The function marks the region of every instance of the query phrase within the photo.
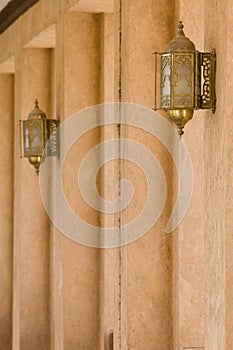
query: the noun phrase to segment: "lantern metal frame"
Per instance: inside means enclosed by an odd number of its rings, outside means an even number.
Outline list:
[[[39,173],[39,169],[46,157],[51,156],[58,156],[58,135],[57,128],[59,125],[59,120],[53,119],[48,119],[43,111],[39,107],[38,102],[39,101],[35,100],[35,106],[34,110],[30,113],[27,120],[20,120],[20,157],[22,158],[26,157],[29,161],[34,167],[37,174]]]
[[[178,133],[181,137],[183,133],[183,129],[186,123],[192,118],[194,110],[201,109],[211,109],[215,114],[216,106],[216,93],[215,89],[216,71],[216,53],[214,48],[211,52],[200,52],[189,48],[195,48],[194,44],[184,35],[182,22],[180,22],[177,37],[171,43],[171,49],[166,52],[154,52],[155,58],[155,93],[154,110],[163,110],[167,112],[172,120],[178,126]],[[181,93],[182,88],[179,88],[179,81],[182,75],[185,76],[184,80],[186,83],[186,91]],[[160,87],[159,98],[157,95],[157,88],[158,82],[157,75],[160,67],[160,80],[159,78]],[[183,71],[187,67],[187,75],[178,71],[182,64]],[[165,84],[167,84],[166,89],[167,94],[164,93],[165,89]],[[184,115],[181,119],[182,111]],[[157,102],[160,98],[160,103]],[[181,47],[179,50],[179,43]]]

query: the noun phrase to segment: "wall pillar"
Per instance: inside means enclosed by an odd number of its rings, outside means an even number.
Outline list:
[[[100,327],[99,336],[100,334],[100,350],[109,350],[116,334],[116,323],[118,306],[117,303],[117,292],[116,288],[118,277],[118,271],[116,267],[116,261],[117,249],[100,249],[100,303],[99,307]],[[115,53],[114,40],[115,28],[114,13],[105,13],[101,15],[101,79],[101,103],[114,102],[114,84],[115,62]],[[100,189],[102,197],[106,199],[115,198],[116,194],[114,184],[117,184],[118,166],[118,161],[116,160],[105,165],[102,169],[101,176]],[[117,138],[118,136],[117,125],[107,125],[100,128],[100,141],[105,141],[111,138]],[[114,227],[116,224],[116,215],[100,215],[100,223],[101,227]],[[103,213],[105,213],[105,208],[102,207]],[[104,114],[101,121],[104,122]]]
[[[51,94],[50,89],[51,83],[50,50],[34,49],[19,49],[16,56],[15,87],[15,121],[14,148],[15,152],[14,165],[15,172],[14,179],[14,272],[13,299],[14,303],[13,314],[13,350],[20,350],[44,348],[44,350],[49,349],[50,345],[49,330],[49,222],[41,201],[39,183],[38,179],[33,168],[26,159],[20,159],[19,130],[19,119],[26,119],[33,108],[35,97],[39,100],[40,107],[50,117],[50,104]]]
[[[230,98],[232,86],[232,82],[229,76],[232,72],[232,31],[230,23],[232,19],[232,1],[212,2],[208,0],[205,3],[205,50],[216,49],[217,59],[217,80],[216,84],[217,100],[217,107],[216,112],[213,116],[210,111],[206,113],[205,122],[205,177],[206,181],[205,186],[205,274],[206,296],[205,319],[205,350],[220,350],[231,349],[232,345],[232,296],[232,283],[232,252],[231,248],[232,244],[232,185],[231,178],[232,170],[231,166],[232,162],[232,114],[232,103]]]
[[[99,250],[78,244],[65,236],[61,236],[59,232],[54,232],[55,236],[54,246],[52,248],[54,256],[57,256],[54,267],[54,272],[56,276],[56,289],[60,294],[56,296],[58,304],[53,305],[59,309],[58,314],[63,320],[54,320],[59,349],[71,350],[82,349],[98,349],[99,343]],[[61,122],[82,109],[100,103],[100,16],[87,13],[75,13],[69,12],[62,16],[57,24],[57,41],[55,51],[55,115],[60,118]],[[75,213],[85,220],[98,226],[99,222],[98,215],[86,206],[79,192],[76,178],[80,162],[88,150],[99,141],[99,130],[94,130],[84,136],[81,143],[77,142],[73,145],[65,161],[63,183],[65,193],[68,201]],[[62,292],[57,289],[59,284]],[[62,334],[58,335],[58,329]],[[53,318],[56,314],[55,308]]]
[[[171,236],[164,233],[171,208],[170,207],[172,191],[170,187],[167,198],[166,209],[160,219],[149,232],[139,239],[126,247],[121,248],[119,254],[120,283],[121,327],[121,341],[119,345],[119,349],[131,348],[135,350],[142,350],[157,349],[164,350],[172,349],[172,283]],[[153,51],[165,51],[167,42],[172,39],[174,5],[173,1],[131,0],[118,1],[119,35],[119,48],[118,71],[119,84],[117,92],[119,100],[142,105],[153,109],[154,101],[154,60]],[[171,184],[171,177],[172,161],[169,155],[157,139],[136,128],[121,126],[121,137],[129,138],[141,143],[153,152],[160,162],[166,175],[169,188]],[[133,181],[135,192],[139,194],[135,208],[143,207],[143,194],[145,189],[138,172],[136,168],[129,163],[121,163],[121,175]],[[133,214],[134,207],[132,205],[122,218],[125,223]]]
[[[12,346],[12,266],[13,221],[13,133],[14,103],[14,78],[13,74],[0,74],[0,104],[1,126],[0,130],[1,148],[2,149],[0,163],[0,181],[1,185],[0,190],[1,203],[0,210],[0,273],[1,277],[0,300],[0,332],[1,346],[6,350],[10,350]]]
[[[232,297],[233,293],[233,219],[232,221],[233,213],[232,181],[233,175],[233,159],[232,155],[233,143],[232,133],[233,135],[232,115],[233,111],[232,98],[233,81],[231,77],[233,70],[233,56],[232,43],[233,35],[231,25],[233,18],[233,4],[232,0],[227,2],[227,47],[226,62],[227,66],[226,75],[227,78],[226,83],[226,104],[227,108],[226,121],[226,192],[226,234],[225,249],[226,259],[225,263],[226,269],[226,295],[225,293],[226,301],[226,350],[229,350],[233,348],[233,301]]]
[[[205,111],[195,111],[193,119],[185,126],[183,138],[191,159],[193,171],[193,190],[191,202],[186,215],[176,231],[172,233],[173,237],[173,329],[174,349],[183,350],[183,348],[204,347],[204,319],[205,297],[204,256],[204,241],[205,237],[204,220],[204,188],[205,184],[204,167],[204,129]],[[191,4],[188,0],[180,0],[176,2],[176,16],[174,37],[177,31],[177,27],[179,20],[183,21],[185,35],[193,41],[197,50],[204,51],[204,1],[200,0]]]

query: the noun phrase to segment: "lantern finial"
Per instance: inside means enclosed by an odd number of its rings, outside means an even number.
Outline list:
[[[47,117],[45,113],[39,108],[39,103],[37,99],[35,99],[35,104],[34,108],[30,113],[28,118],[31,119],[47,119]]]
[[[178,31],[181,32],[182,31],[183,32],[184,25],[183,25],[182,21],[179,21],[178,27]]]
[[[181,20],[180,22],[179,20],[178,29],[175,39],[174,37],[168,44],[168,46],[167,48],[168,52],[175,51],[195,51],[195,46],[193,42],[188,38],[185,35],[183,30],[184,26]]]

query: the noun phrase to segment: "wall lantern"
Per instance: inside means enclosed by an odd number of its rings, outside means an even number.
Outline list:
[[[39,169],[41,164],[47,156],[55,156],[58,154],[57,135],[57,131],[56,129],[60,121],[53,119],[47,119],[46,115],[39,107],[37,99],[35,101],[35,107],[29,115],[27,120],[20,120],[21,128],[21,157],[27,157],[29,161],[34,167],[37,174],[39,173]]]
[[[215,49],[211,52],[200,52],[195,49],[195,45],[186,37],[183,31],[183,25],[180,20],[178,27],[178,31],[176,36],[168,45],[167,52],[162,53],[154,52],[155,56],[155,110],[160,109],[168,112],[169,117],[176,125],[178,129],[178,134],[182,137],[184,125],[192,118],[194,110],[199,109],[211,109],[214,114],[216,107],[215,85],[216,67],[216,58]],[[158,96],[161,105],[157,108],[157,97],[156,93],[157,79],[157,69],[160,68],[160,92]],[[160,64],[157,63],[159,58]]]

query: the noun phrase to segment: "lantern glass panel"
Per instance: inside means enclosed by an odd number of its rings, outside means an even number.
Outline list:
[[[30,122],[28,121],[22,121],[21,124],[22,125],[21,130],[22,143],[21,154],[26,157],[28,157],[30,154],[30,143],[29,126]]]
[[[25,153],[28,153],[29,151],[29,145],[30,147],[29,142],[29,130],[27,126],[26,126],[24,130],[24,145]]]
[[[44,121],[42,120],[31,120],[30,122],[29,129],[29,133],[30,151],[30,155],[41,155],[43,152],[45,144],[44,129]]]
[[[172,80],[173,86],[173,107],[178,108],[194,108],[195,89],[194,82],[194,74],[195,70],[194,61],[194,53],[173,53],[173,76]]]
[[[161,56],[161,108],[168,108],[170,107],[171,99],[170,101],[171,92],[170,94],[171,86],[171,78],[170,80],[171,72],[171,55],[169,54],[164,54],[162,55]]]

